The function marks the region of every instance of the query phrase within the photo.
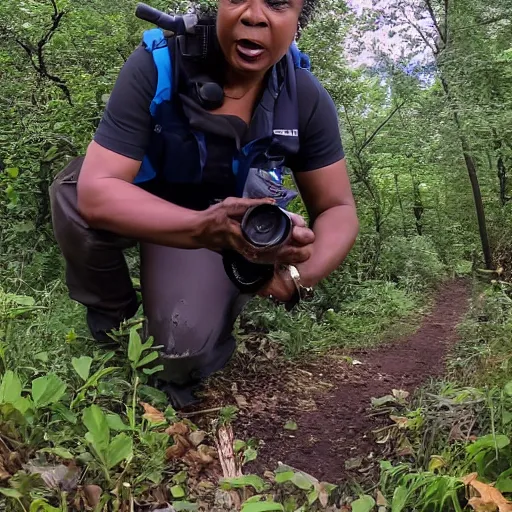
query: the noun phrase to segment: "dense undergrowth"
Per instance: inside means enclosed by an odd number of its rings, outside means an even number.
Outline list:
[[[196,427],[173,410],[162,393],[148,385],[148,375],[155,364],[156,352],[148,340],[140,340],[137,331],[142,313],[122,328],[112,346],[99,346],[91,340],[85,326],[83,307],[69,300],[62,278],[62,264],[55,268],[56,254],[35,254],[30,261],[4,266],[0,303],[1,376],[0,395],[1,432],[0,437],[0,493],[4,494],[6,510],[105,510],[135,510],[148,510],[157,503],[172,503],[175,510],[211,509],[215,496],[210,487],[219,490],[240,486],[243,499],[248,499],[252,491],[261,494],[270,484],[281,498],[281,504],[244,505],[246,511],[269,510],[314,510],[327,500],[334,487],[284,468],[268,468],[278,472],[270,483],[250,474],[248,481],[227,481],[210,469],[206,497],[199,493],[197,472],[209,466],[219,429],[227,425],[237,410],[230,404],[220,411],[209,432],[199,433],[205,440],[193,449],[190,439]],[[423,308],[428,307],[428,291],[440,278],[448,276],[445,268],[429,249],[427,240],[414,239],[407,244],[402,240],[402,250],[408,249],[412,261],[423,261],[421,275],[385,246],[382,269],[375,279],[357,280],[347,271],[354,260],[323,283],[312,303],[302,306],[291,315],[267,301],[257,300],[245,311],[239,328],[246,333],[265,330],[286,357],[311,357],[333,347],[350,347],[377,343],[399,319],[412,328]],[[241,439],[236,444],[241,462],[252,460],[257,453]],[[172,455],[184,443],[193,451],[188,463]],[[137,257],[133,252],[128,259],[136,279]],[[178,433],[185,428],[188,437]]]

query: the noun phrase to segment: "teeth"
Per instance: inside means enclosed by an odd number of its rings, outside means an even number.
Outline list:
[[[237,45],[239,52],[247,56],[252,57],[256,57],[262,54],[264,50],[264,49],[260,48],[256,49],[250,48],[245,47],[241,45]]]

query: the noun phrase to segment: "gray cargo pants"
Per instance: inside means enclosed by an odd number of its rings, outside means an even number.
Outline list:
[[[220,254],[205,249],[186,250],[139,242],[141,261],[141,284],[144,313],[148,322],[148,334],[154,336],[156,345],[163,345],[160,362],[166,368],[157,377],[169,384],[187,387],[192,383],[200,381],[212,373],[224,367],[235,349],[235,341],[232,335],[233,324],[244,306],[251,297],[240,293],[225,274]],[[136,296],[122,250],[138,245],[137,241],[121,237],[113,233],[90,228],[77,210],[76,184],[83,160],[82,156],[70,162],[55,178],[50,188],[50,194],[54,235],[65,259],[66,267],[66,282],[71,298],[87,307],[89,328],[98,340],[102,331],[118,327],[121,321],[134,315],[137,309]]]

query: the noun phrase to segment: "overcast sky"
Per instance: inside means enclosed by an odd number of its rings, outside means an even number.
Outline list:
[[[368,31],[363,34],[352,32],[347,40],[345,49],[348,60],[354,65],[372,65],[375,61],[375,48],[394,60],[406,57],[411,64],[427,64],[432,61],[432,55],[421,40],[416,32],[407,21],[403,14],[399,13],[401,20],[392,27],[388,24],[382,23],[375,27],[374,31]],[[346,0],[348,6],[352,8],[359,17],[365,9],[372,9],[389,13],[397,3],[393,0]],[[415,17],[412,6],[418,3],[418,0],[410,0],[409,6],[405,11],[405,16],[414,21],[421,29],[427,33],[431,30],[432,22],[427,13],[419,19]],[[408,41],[415,41],[416,46],[414,50]]]

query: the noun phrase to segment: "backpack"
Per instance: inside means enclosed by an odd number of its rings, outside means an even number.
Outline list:
[[[157,84],[154,96],[150,105],[150,112],[154,120],[159,106],[163,103],[171,100],[173,93],[173,64],[166,34],[161,28],[155,28],[144,31],[142,40],[145,48],[152,56],[157,72]],[[299,50],[297,45],[294,41],[290,46],[288,53],[291,57],[295,69],[301,68],[310,71],[311,66],[309,56]],[[149,160],[148,156],[144,156],[141,167],[133,183],[138,184],[149,181],[156,177],[156,172]],[[236,172],[237,165],[235,161],[234,172]],[[245,183],[246,176],[240,182]]]

